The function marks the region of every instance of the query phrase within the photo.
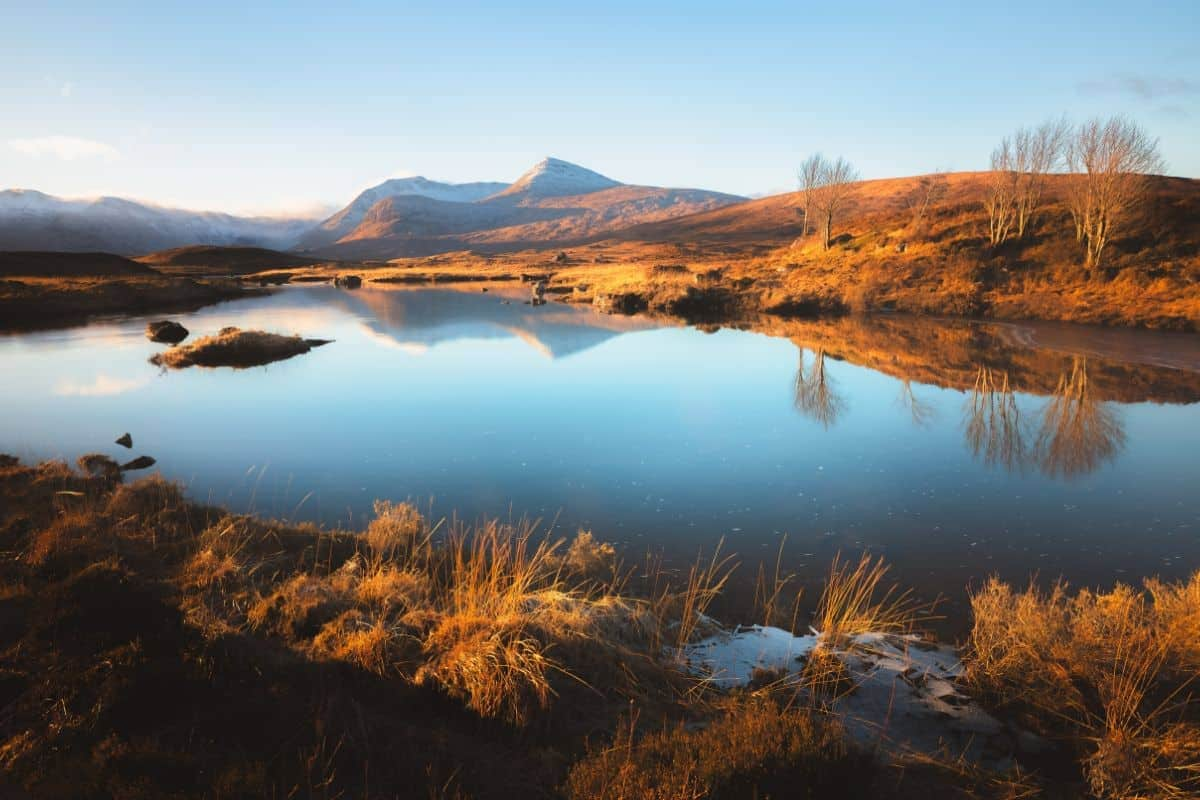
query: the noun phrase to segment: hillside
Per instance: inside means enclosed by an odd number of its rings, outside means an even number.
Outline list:
[[[16,252],[0,252],[0,276],[41,277],[144,276],[156,276],[159,272],[144,264],[108,253],[71,253],[20,251]]]
[[[329,246],[350,233],[364,221],[371,209],[382,201],[400,197],[415,198],[424,198],[441,203],[474,203],[503,190],[509,185],[498,182],[481,182],[456,184],[433,181],[420,176],[410,178],[392,179],[361,192],[349,205],[311,229],[296,243],[298,248],[311,250]]]
[[[680,258],[725,266],[725,280],[746,279],[755,298],[741,300],[778,313],[891,310],[928,314],[1057,320],[1191,330],[1200,329],[1200,180],[1152,176],[1146,201],[1120,218],[1099,269],[1086,269],[1064,198],[1067,176],[1049,176],[1041,209],[1025,238],[990,246],[983,200],[986,172],[945,175],[945,194],[917,221],[910,205],[922,177],[859,182],[833,225],[834,247],[825,251],[814,232],[801,238],[802,195],[793,192],[681,218],[626,228],[613,236],[612,247],[674,250]],[[662,295],[661,278],[646,278],[637,289],[645,296]]]
[[[161,251],[137,257],[134,261],[160,268],[165,272],[185,272],[208,271],[226,274],[246,274],[273,269],[283,269],[310,266],[320,262],[316,259],[262,248],[246,247],[227,247],[204,245],[194,245]]]
[[[114,197],[77,200],[63,199],[35,191],[18,189],[0,191],[0,250],[28,250],[70,252],[107,252],[132,255],[192,244],[241,245],[288,248],[313,224],[311,220],[240,217],[222,213],[163,208]]]

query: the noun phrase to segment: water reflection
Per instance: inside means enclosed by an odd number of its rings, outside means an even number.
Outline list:
[[[1097,399],[1089,384],[1086,358],[1074,358],[1070,373],[1061,376],[1054,395],[1045,407],[1036,446],[1040,468],[1049,476],[1070,478],[1089,473],[1117,457],[1125,443],[1125,433],[1120,416],[1110,404]]]
[[[197,336],[233,325],[337,340],[307,355],[253,371],[195,370],[159,376],[146,359],[160,348],[144,339],[145,319],[111,320],[67,331],[0,336],[0,449],[31,459],[104,452],[127,429],[169,478],[184,482],[192,496],[233,508],[355,526],[370,516],[374,498],[432,500],[435,513],[539,517],[569,536],[580,526],[635,552],[673,550],[682,564],[723,537],[753,575],[756,554],[773,558],[786,534],[784,569],[821,575],[834,552],[866,547],[886,554],[909,586],[928,578],[931,593],[954,591],[992,571],[1022,582],[1032,570],[1082,583],[1194,568],[1200,553],[1194,455],[1200,446],[1200,339],[1125,332],[1057,331],[1053,347],[1038,346],[1034,328],[888,316],[805,320],[768,317],[701,331],[668,319],[610,316],[567,304],[525,305],[529,289],[488,284],[457,288],[365,287],[353,293],[320,286],[299,287],[177,316]]]
[[[818,422],[826,429],[832,426],[846,406],[844,399],[837,394],[826,369],[826,354],[823,347],[818,347],[813,355],[813,363],[806,369],[804,361],[804,350],[800,351],[799,360],[794,381],[794,406],[803,414]]]
[[[901,408],[908,411],[912,424],[919,428],[927,428],[932,426],[937,417],[936,407],[931,403],[918,398],[914,390],[912,381],[908,379],[902,379],[897,402]]]
[[[1026,457],[1025,432],[1015,394],[1010,384],[1007,371],[998,375],[992,369],[980,366],[974,384],[965,403],[964,424],[964,435],[968,446],[975,457],[990,466],[1001,466],[1013,472],[1025,469]]]

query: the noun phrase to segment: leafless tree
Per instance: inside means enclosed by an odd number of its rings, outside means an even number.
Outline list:
[[[1004,138],[991,155],[990,164],[991,170],[985,194],[985,205],[989,218],[989,241],[995,247],[1011,237],[1023,238],[1032,225],[1043,196],[1046,175],[1061,167],[1071,128],[1065,118],[1044,122],[1035,128],[1023,127],[1012,136]]]
[[[832,162],[818,155],[808,159],[817,163],[809,165],[815,172],[816,180],[810,193],[805,192],[807,197],[806,206],[810,204],[821,225],[823,248],[827,250],[831,247],[833,221],[852,192],[853,185],[859,178],[858,173],[848,161],[841,157]]]
[[[809,212],[812,205],[813,197],[819,185],[825,165],[825,161],[822,155],[818,153],[810,156],[802,163],[798,173],[798,178],[803,198],[803,220],[801,237],[806,237],[808,233]]]
[[[1089,385],[1086,359],[1074,358],[1070,374],[1061,376],[1053,397],[1043,411],[1041,428],[1035,445],[1038,462],[1045,473],[1053,477],[1063,476],[1069,478],[1090,473],[1117,456],[1125,445],[1125,433],[1121,419],[1108,404],[1097,400]]]
[[[1006,137],[993,151],[990,158],[990,168],[985,189],[984,205],[988,214],[989,230],[989,243],[994,247],[1007,240],[1012,230],[1016,216],[1017,177],[1016,160],[1011,140]]]
[[[1020,128],[1013,137],[1013,153],[1017,175],[1015,199],[1015,236],[1022,239],[1033,222],[1042,200],[1046,175],[1063,167],[1066,147],[1071,133],[1071,126],[1065,117],[1045,122],[1035,128]]]
[[[909,379],[902,379],[900,391],[897,401],[898,404],[909,411],[912,422],[916,427],[927,428],[931,426],[937,415],[937,411],[934,406],[916,396]]]
[[[925,220],[929,210],[941,202],[946,196],[948,192],[948,183],[944,170],[938,170],[931,174],[919,177],[912,189],[904,198],[905,206],[910,213],[909,232],[911,236],[918,236],[923,232]]]
[[[980,366],[977,370],[976,380],[964,408],[964,435],[973,455],[989,466],[1002,466],[1011,471],[1023,470],[1026,459],[1026,433],[1007,372],[994,372],[991,368]]]
[[[1148,174],[1162,172],[1166,166],[1158,151],[1157,140],[1153,139],[1138,125],[1126,117],[1115,116],[1105,120],[1096,117],[1079,126],[1072,137],[1068,150],[1068,162],[1072,176],[1068,199],[1078,239],[1085,244],[1085,264],[1093,268],[1099,266],[1103,252],[1113,233],[1125,219],[1145,201],[1149,189]]]
[[[837,395],[825,369],[825,349],[819,346],[815,352],[812,366],[806,369],[804,362],[804,350],[800,351],[799,362],[794,382],[794,402],[797,410],[815,420],[827,429],[835,422],[845,406],[843,399]]]

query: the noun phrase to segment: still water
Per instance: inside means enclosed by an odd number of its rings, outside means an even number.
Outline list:
[[[1200,566],[1200,337],[904,319],[763,320],[740,329],[698,329],[660,320],[605,315],[559,303],[531,308],[520,288],[299,287],[175,316],[197,337],[233,325],[337,340],[306,355],[261,368],[161,371],[146,360],[161,347],[144,339],[145,317],[97,322],[81,328],[0,336],[0,450],[31,460],[99,452],[128,457],[112,440],[129,430],[138,453],[154,456],[163,475],[186,483],[191,496],[244,511],[351,526],[363,524],[375,498],[414,499],[438,515],[533,517],[567,535],[585,527],[636,556],[653,550],[679,562],[721,541],[741,558],[743,576],[783,549],[783,567],[811,580],[823,572],[835,553],[884,553],[907,584],[960,601],[963,587],[995,572],[1010,580],[1062,575],[1075,584],[1104,584],[1154,574],[1181,576]]]

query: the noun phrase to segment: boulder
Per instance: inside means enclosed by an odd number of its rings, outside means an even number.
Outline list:
[[[189,331],[178,322],[166,320],[147,322],[146,335],[151,341],[162,343],[177,344],[182,341],[189,335]]]
[[[334,285],[339,288],[354,289],[360,288],[362,284],[362,280],[360,276],[356,275],[339,275],[334,278]]]

